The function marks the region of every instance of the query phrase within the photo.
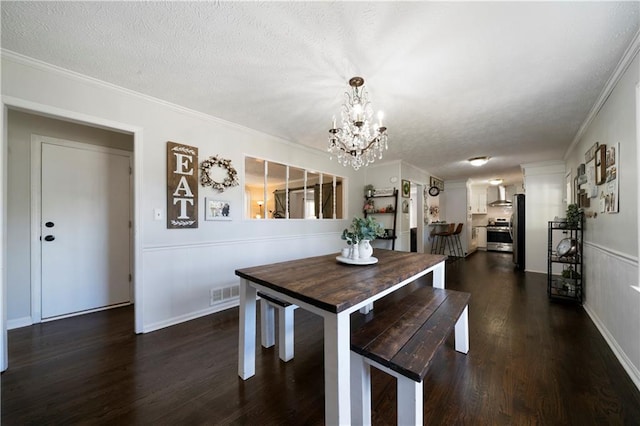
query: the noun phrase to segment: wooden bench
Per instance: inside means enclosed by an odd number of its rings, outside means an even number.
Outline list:
[[[275,343],[275,310],[277,309],[279,317],[278,344],[279,356],[282,361],[287,362],[294,357],[294,315],[293,313],[297,306],[260,292],[257,293],[261,298],[261,345],[266,348],[272,347]]]
[[[352,416],[353,424],[371,424],[371,402],[370,365],[375,367],[397,378],[397,425],[423,425],[423,380],[437,350],[455,327],[455,350],[467,354],[469,348],[468,331],[468,302],[471,294],[450,290],[423,287],[416,290],[398,302],[375,313],[375,317],[353,333],[351,337],[351,366]]]

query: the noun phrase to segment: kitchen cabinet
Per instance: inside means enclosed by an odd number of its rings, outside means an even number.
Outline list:
[[[476,226],[477,244],[478,248],[481,249],[486,250],[487,244],[487,231],[486,227],[482,226],[478,226],[477,228]]]
[[[471,191],[471,199],[470,210],[472,214],[487,214],[487,187],[473,187]]]

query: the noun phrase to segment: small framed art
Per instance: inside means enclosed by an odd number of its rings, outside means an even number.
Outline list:
[[[402,197],[407,198],[411,197],[410,196],[410,192],[411,186],[410,181],[403,179],[402,180]]]
[[[230,216],[230,205],[229,201],[221,200],[217,200],[209,198],[205,198],[205,221],[228,221],[232,220]]]

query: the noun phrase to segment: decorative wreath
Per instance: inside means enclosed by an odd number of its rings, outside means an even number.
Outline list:
[[[211,186],[218,191],[223,192],[227,188],[239,185],[237,171],[231,166],[231,160],[220,158],[217,156],[211,156],[200,164],[200,168],[201,172],[200,177],[200,183],[204,186]],[[214,181],[211,177],[209,171],[213,166],[221,167],[227,170],[227,177],[221,182]]]

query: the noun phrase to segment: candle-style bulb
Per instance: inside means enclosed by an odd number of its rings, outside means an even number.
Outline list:
[[[378,114],[378,127],[382,127],[382,120],[384,115],[382,111],[379,111]]]

